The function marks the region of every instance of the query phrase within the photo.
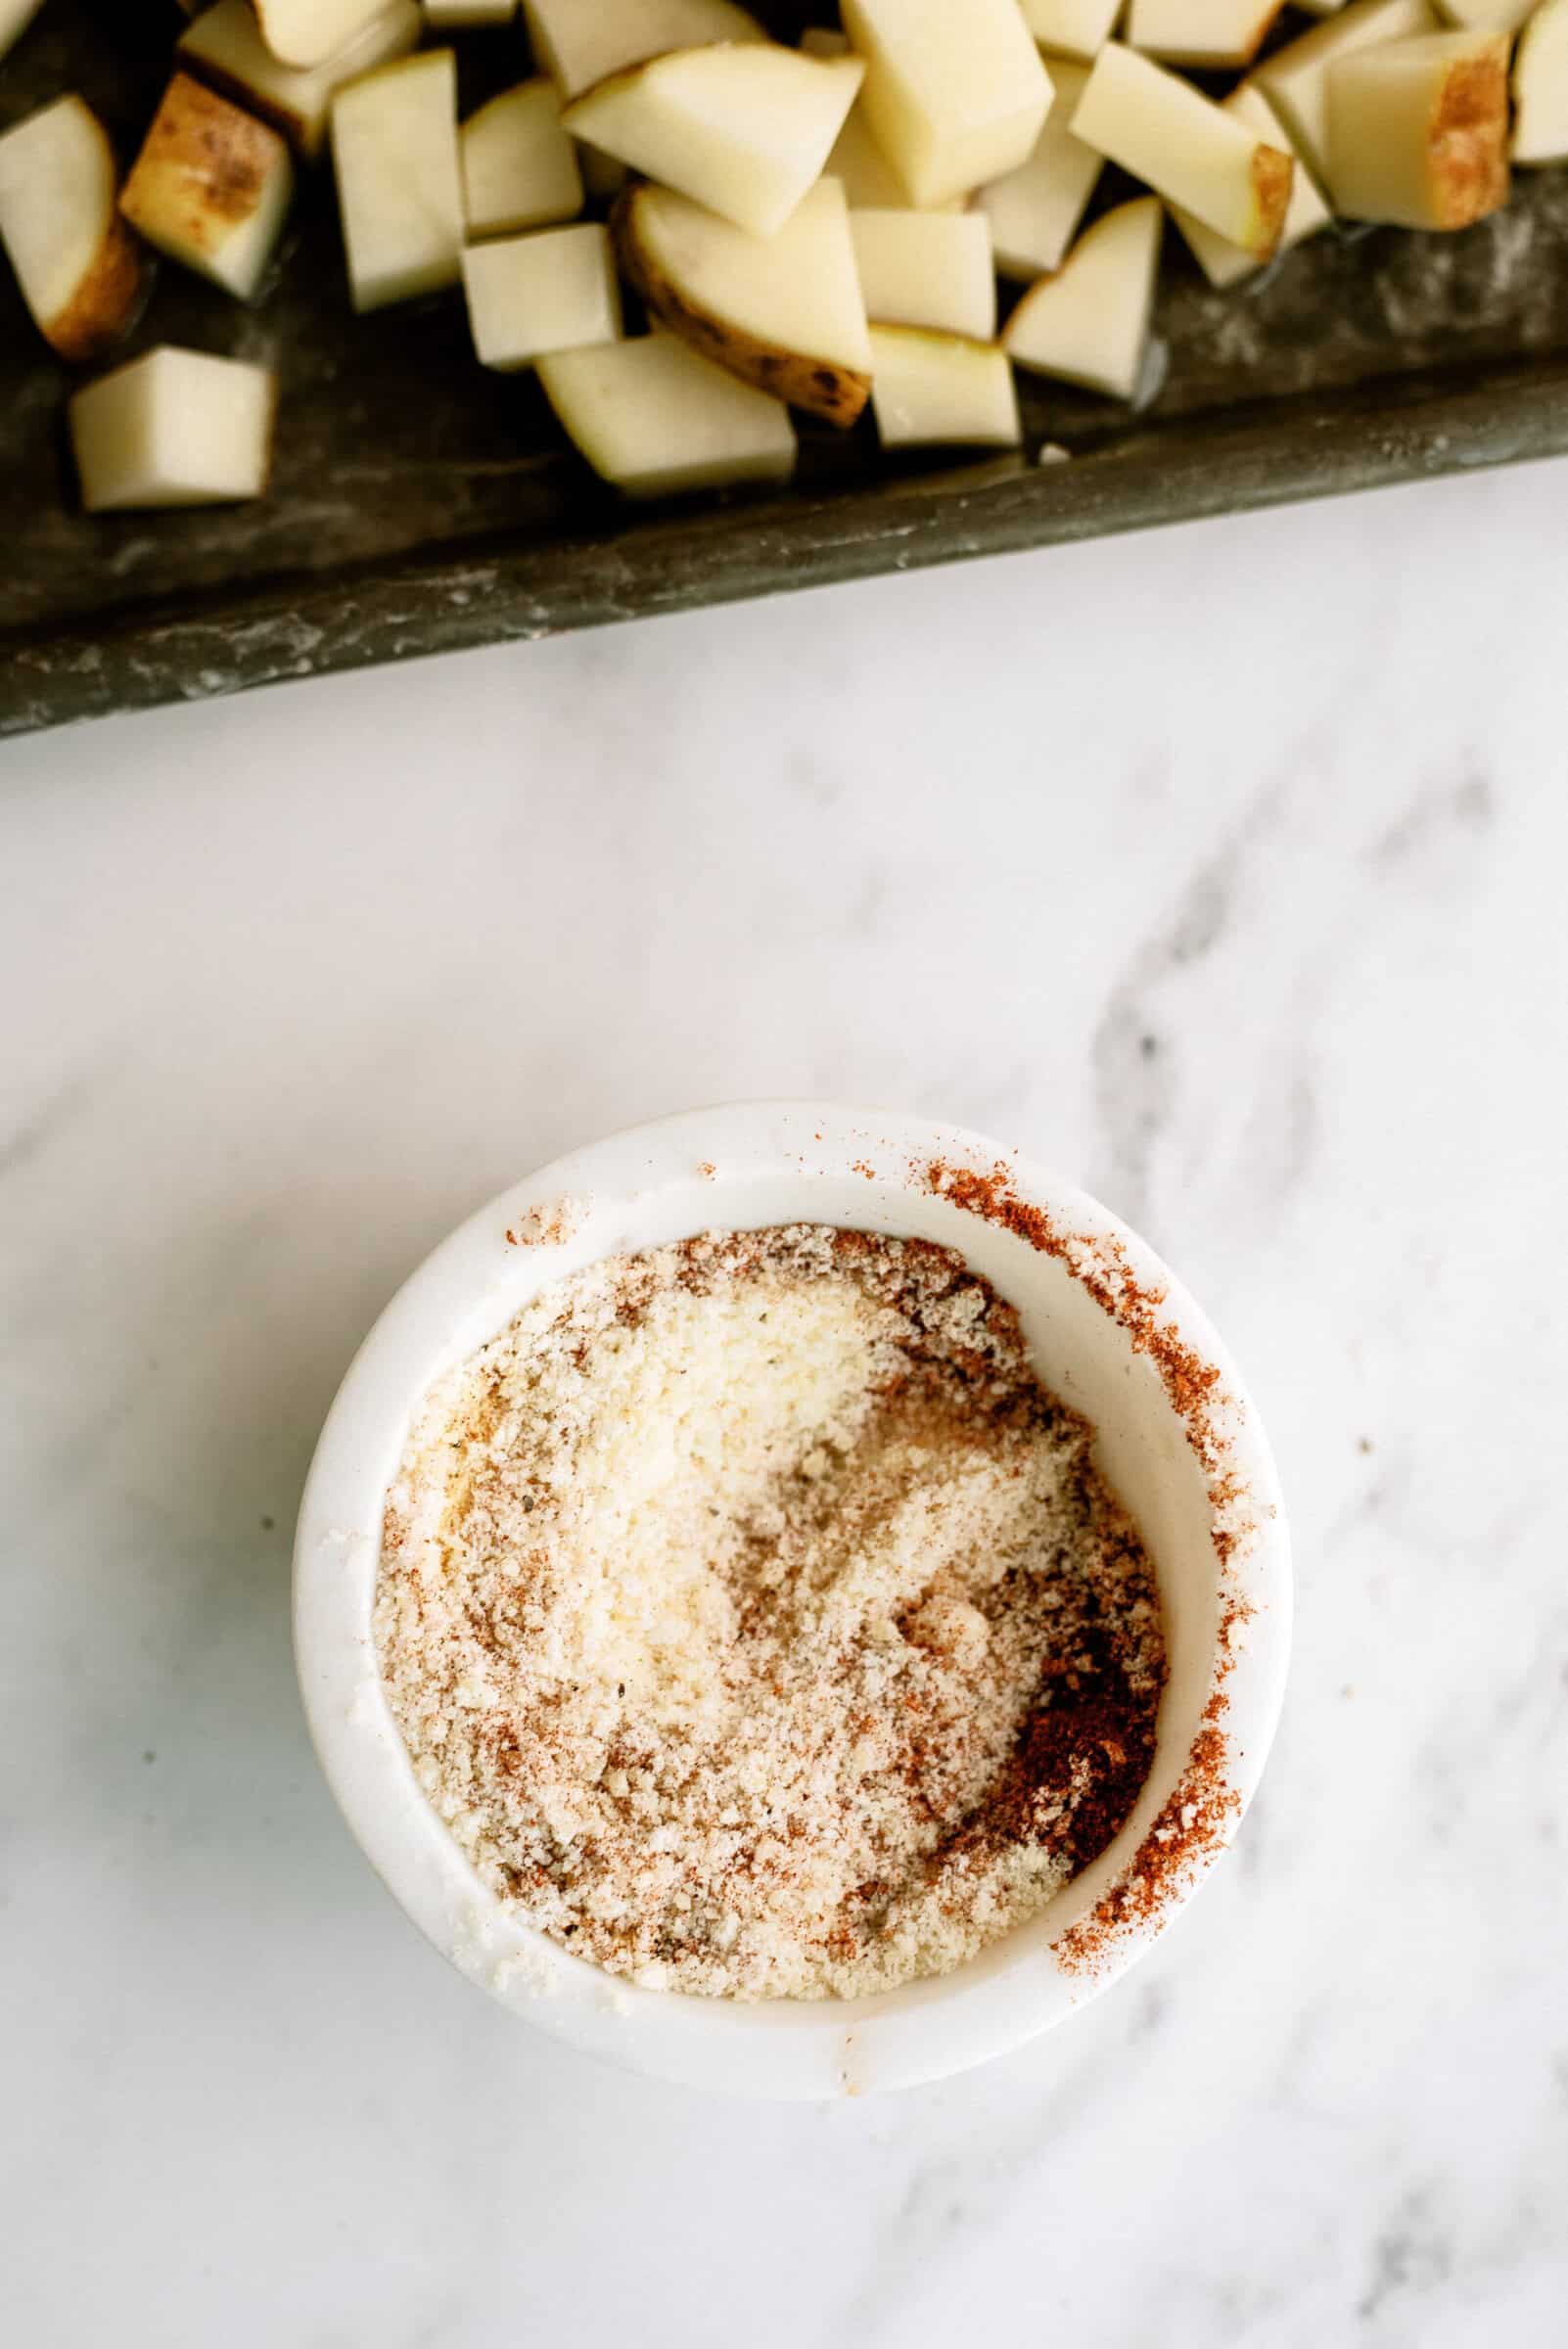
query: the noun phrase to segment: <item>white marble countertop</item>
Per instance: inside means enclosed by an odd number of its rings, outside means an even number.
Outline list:
[[[1070,2342],[1084,2349],[1489,2349],[1560,2343],[1568,2305],[1567,1592],[1559,1502],[1568,1368],[1555,1276],[1564,1186],[1568,816],[1561,644],[1568,467],[1558,465],[336,680],[12,744],[0,756],[0,1275],[6,1411],[4,1997],[8,2336],[30,2349],[504,2349]],[[1293,1509],[1300,1580],[1298,1651],[1280,1746],[1237,1851],[1161,1948],[1110,1997],[1020,2056],[932,2090],[835,2108],[768,2108],[648,2085],[573,2056],[481,1999],[403,1923],[347,1839],[308,1753],[292,1681],[285,1600],[292,1516],[320,1417],[363,1328],[411,1264],[476,1202],[563,1146],[666,1108],[758,1092],[820,1094],[965,1120],[1052,1160],[1134,1221],[1187,1277],[1231,1342],[1269,1421]]]

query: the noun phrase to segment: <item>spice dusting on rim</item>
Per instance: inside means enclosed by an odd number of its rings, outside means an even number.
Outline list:
[[[1052,1945],[1059,1962],[1069,1973],[1098,1974],[1135,1938],[1187,1896],[1203,1870],[1228,1840],[1243,1806],[1231,1776],[1231,1740],[1221,1725],[1229,1707],[1226,1686],[1253,1605],[1234,1586],[1234,1564],[1256,1540],[1260,1509],[1244,1479],[1227,1463],[1227,1419],[1233,1429],[1241,1406],[1222,1387],[1221,1370],[1183,1338],[1163,1312],[1169,1291],[1141,1282],[1120,1238],[1065,1230],[1046,1210],[1020,1196],[1004,1159],[987,1172],[934,1158],[910,1169],[929,1191],[1019,1237],[1038,1251],[1060,1262],[1155,1367],[1203,1473],[1213,1519],[1211,1537],[1221,1573],[1221,1610],[1209,1699],[1180,1778],[1134,1853],[1094,1907]]]
[[[512,1247],[559,1246],[572,1238],[585,1218],[587,1202],[564,1196],[536,1204],[525,1210],[505,1232],[505,1240]]]
[[[1207,1706],[1203,1726],[1193,1742],[1185,1770],[1133,1857],[1095,1906],[1052,1945],[1065,1971],[1091,1975],[1112,1961],[1128,1939],[1146,1929],[1166,1909],[1180,1903],[1205,1865],[1225,1846],[1241,1809],[1241,1797],[1228,1779],[1229,1742],[1215,1721],[1225,1701],[1218,1689]]]

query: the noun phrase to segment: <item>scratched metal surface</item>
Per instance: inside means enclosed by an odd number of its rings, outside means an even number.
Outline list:
[[[1025,380],[1026,454],[971,467],[883,459],[868,422],[849,437],[806,423],[799,478],[786,493],[623,510],[567,449],[531,380],[488,375],[475,364],[459,297],[356,319],[349,310],[329,170],[306,185],[280,267],[254,310],[167,264],[127,354],[164,340],[271,361],[283,391],[273,487],[262,504],[183,514],[90,519],[77,510],[62,421],[70,379],[34,333],[7,270],[0,274],[0,732],[339,668],[1338,490],[1568,449],[1568,173],[1530,174],[1507,211],[1455,239],[1387,233],[1321,237],[1248,289],[1213,295],[1173,236],[1157,316],[1160,363],[1138,411]],[[130,157],[167,77],[173,9],[53,0],[0,69],[0,126],[67,88],[81,89]],[[464,43],[465,104],[527,69],[524,36],[519,29]],[[1073,452],[1069,464],[1037,461],[1046,440]]]

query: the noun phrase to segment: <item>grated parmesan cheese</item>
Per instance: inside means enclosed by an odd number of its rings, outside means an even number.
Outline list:
[[[1089,1461],[1090,1431],[1034,1376],[1013,1311],[951,1251],[822,1226],[705,1237],[592,1267],[545,1290],[493,1341],[426,1399],[387,1503],[375,1631],[385,1685],[423,1788],[486,1883],[559,1943],[641,1986],[751,1998],[852,1996],[948,1968],[1038,1908],[1116,1832],[1147,1772],[1165,1659],[1159,1601],[1141,1545]]]

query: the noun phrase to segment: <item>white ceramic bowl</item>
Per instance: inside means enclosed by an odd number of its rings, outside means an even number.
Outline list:
[[[607,1138],[531,1175],[473,1217],[418,1269],[382,1315],[347,1373],[322,1433],[302,1502],[296,1546],[296,1641],[305,1708],[323,1769],[354,1833],[394,1897],[440,1951],[515,2012],[565,2040],[640,2071],[689,2083],[783,2097],[825,2097],[916,2084],[995,2056],[1075,2011],[1150,1946],[1222,1851],[1257,1782],[1276,1725],[1290,1638],[1290,1567],[1283,1512],[1268,1444],[1215,1331],[1150,1250],[1091,1199],[981,1136],[912,1119],[787,1103],[746,1104],[683,1115]],[[419,1789],[380,1684],[370,1631],[383,1504],[414,1409],[432,1383],[496,1333],[541,1286],[596,1259],[717,1228],[755,1227],[806,1220],[927,1238],[955,1247],[1016,1306],[1041,1375],[1096,1426],[1100,1465],[1137,1521],[1163,1589],[1170,1665],[1153,1770],[1131,1818],[1112,1846],[1035,1919],[948,1975],[862,2001],[750,2004],[626,1988],[519,1923],[483,1884]]]

